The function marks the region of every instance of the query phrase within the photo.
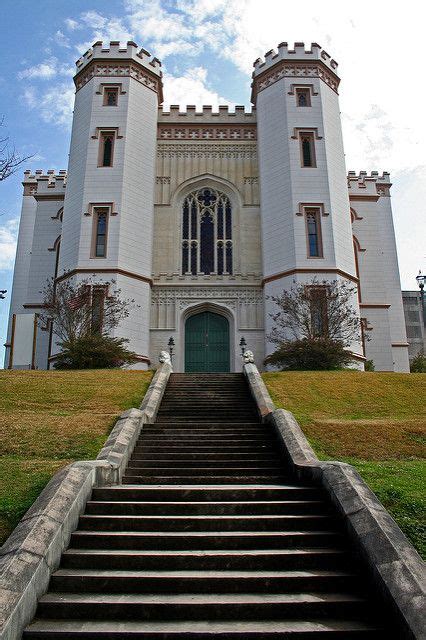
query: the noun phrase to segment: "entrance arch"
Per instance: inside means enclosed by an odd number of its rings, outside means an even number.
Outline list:
[[[185,372],[230,372],[230,340],[229,321],[225,316],[209,311],[205,311],[191,316],[186,320],[185,327]]]

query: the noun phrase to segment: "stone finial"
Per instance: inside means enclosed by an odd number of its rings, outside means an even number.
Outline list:
[[[248,364],[253,363],[253,365],[255,361],[254,359],[254,355],[252,351],[250,350],[246,350],[242,356],[244,364]]]
[[[171,358],[169,352],[163,350],[163,351],[160,352],[159,358],[159,362],[162,364],[170,364],[171,366]]]

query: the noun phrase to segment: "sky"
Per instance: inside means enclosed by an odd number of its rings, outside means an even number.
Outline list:
[[[0,0],[0,20],[2,35],[0,54],[0,116],[4,117],[0,138],[7,137],[21,156],[32,156],[16,175],[0,183],[0,288],[9,290],[5,300],[0,300],[0,364],[3,360],[2,346],[6,338],[6,328],[22,193],[23,169],[66,169],[67,165],[74,94],[72,78],[76,60],[96,41],[133,40],[159,58],[163,65],[165,104],[228,105],[250,105],[250,79],[253,61],[282,42],[318,42],[339,63],[340,99],[347,170],[389,171],[393,185],[391,189],[402,289],[416,289],[415,277],[421,269],[425,272],[426,242],[426,128],[424,122],[426,91],[422,63],[424,55],[424,25],[419,14],[420,0],[381,3],[359,0],[356,4],[332,0],[296,2],[285,0],[40,0]]]

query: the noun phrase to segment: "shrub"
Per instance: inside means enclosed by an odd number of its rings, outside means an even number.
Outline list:
[[[364,368],[364,370],[368,372],[372,372],[375,371],[375,368],[373,360],[369,359],[371,360],[366,360]]]
[[[305,338],[299,340],[282,342],[276,351],[265,359],[265,363],[282,369],[291,370],[328,370],[339,369],[349,365],[352,360],[351,355],[346,351],[342,342],[328,338]]]
[[[425,353],[421,352],[415,356],[411,361],[410,366],[410,372],[415,373],[426,373],[426,358]]]
[[[54,365],[55,369],[77,369],[118,368],[126,364],[130,364],[137,361],[137,357],[135,353],[128,350],[125,345],[129,340],[121,338],[114,338],[100,334],[88,334],[72,340],[64,341],[60,344],[62,351],[58,355]]]

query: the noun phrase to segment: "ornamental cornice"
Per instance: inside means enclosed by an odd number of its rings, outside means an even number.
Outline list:
[[[325,82],[334,92],[338,93],[338,88],[340,80],[337,76],[320,61],[304,62],[291,62],[286,60],[282,60],[259,75],[253,78],[251,102],[255,104],[258,93],[280,80],[287,77],[292,78],[318,78]]]
[[[149,70],[135,62],[130,60],[122,61],[110,60],[106,61],[100,60],[93,60],[87,65],[73,78],[77,92],[94,77],[119,78],[126,77],[130,77],[137,81],[158,94],[158,101],[160,105],[163,102],[162,83],[161,79],[156,74],[148,72]]]
[[[261,287],[249,287],[245,288],[241,287],[225,287],[221,288],[193,287],[163,287],[159,288],[154,285],[151,292],[151,304],[165,304],[178,301],[189,301],[188,304],[196,300],[216,300],[230,301],[255,304],[263,304],[263,295]]]
[[[203,126],[191,125],[170,126],[162,123],[158,125],[158,131],[157,136],[159,140],[216,140],[220,141],[239,140],[256,140],[257,136],[257,128],[255,124],[241,125],[223,124],[219,125],[205,124]]]
[[[157,147],[157,154],[159,158],[171,157],[176,158],[195,158],[199,157],[222,158],[232,158],[255,159],[257,155],[257,148],[256,144],[245,142],[230,144],[223,143],[211,144],[201,142],[197,144],[187,143],[175,144],[177,143],[159,143]]]

